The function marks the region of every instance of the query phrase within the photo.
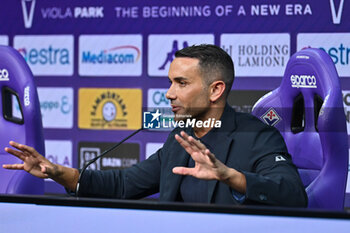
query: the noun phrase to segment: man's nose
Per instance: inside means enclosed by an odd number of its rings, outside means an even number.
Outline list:
[[[172,100],[176,99],[176,95],[175,88],[174,89],[173,85],[171,85],[168,90],[166,94],[166,98],[170,100]]]

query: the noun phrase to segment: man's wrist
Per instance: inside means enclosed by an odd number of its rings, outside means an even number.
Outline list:
[[[226,184],[231,188],[243,194],[246,192],[246,180],[244,174],[232,168],[227,167],[226,172],[225,170],[224,174],[220,180],[222,182]]]

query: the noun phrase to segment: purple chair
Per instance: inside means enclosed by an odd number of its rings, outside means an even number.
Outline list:
[[[346,127],[346,121],[343,106],[341,89],[337,72],[333,63],[328,54],[319,49],[308,48],[295,53],[290,59],[280,86],[276,89],[262,97],[255,105],[252,113],[266,123],[277,128],[284,138],[289,151],[298,170],[307,192],[309,200],[308,208],[343,209],[348,169],[348,137]]]
[[[31,175],[24,171],[14,170],[7,170],[1,167],[4,164],[21,163],[21,160],[5,152],[4,148],[9,146],[9,141],[13,140],[36,148],[39,153],[44,154],[44,143],[40,107],[37,92],[32,73],[24,59],[17,51],[10,47],[6,46],[0,46],[0,67],[1,109],[2,113],[0,119],[0,127],[1,131],[0,136],[0,193],[15,194],[44,194],[44,181]]]

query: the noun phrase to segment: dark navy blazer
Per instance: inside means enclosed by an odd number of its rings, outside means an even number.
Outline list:
[[[247,184],[245,204],[264,204],[286,206],[307,206],[307,196],[296,168],[292,162],[284,141],[278,130],[264,124],[252,115],[244,113],[237,113],[227,105],[221,118],[222,123],[221,128],[215,128],[208,132],[204,142],[220,161],[228,166],[241,172],[246,176]],[[189,155],[173,137],[182,130],[191,133],[191,129],[184,129],[176,128],[169,135],[167,140],[161,149],[147,159],[132,167],[122,170],[95,171],[87,170],[82,179],[80,191],[83,196],[114,197],[114,198],[133,199],[141,198],[160,191],[160,201],[178,201],[182,176],[171,173],[174,166],[187,166]],[[208,203],[229,204],[238,204],[229,186],[216,180],[208,181]]]

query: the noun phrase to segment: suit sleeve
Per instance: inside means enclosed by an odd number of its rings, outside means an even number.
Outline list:
[[[273,128],[265,128],[264,130],[260,131],[254,139],[252,148],[253,154],[253,159],[251,159],[253,171],[249,172],[241,172],[245,175],[247,183],[246,196],[248,200],[259,203],[264,204],[286,206],[303,207],[307,207],[307,196],[298,172],[292,161],[291,157],[288,153],[283,138],[277,130]]]
[[[111,198],[130,199],[137,199],[159,192],[160,172],[160,161],[162,150],[161,148],[149,158],[129,168],[122,170],[115,169],[111,170],[97,171],[87,170],[83,175],[80,187],[80,192],[82,196]]]

